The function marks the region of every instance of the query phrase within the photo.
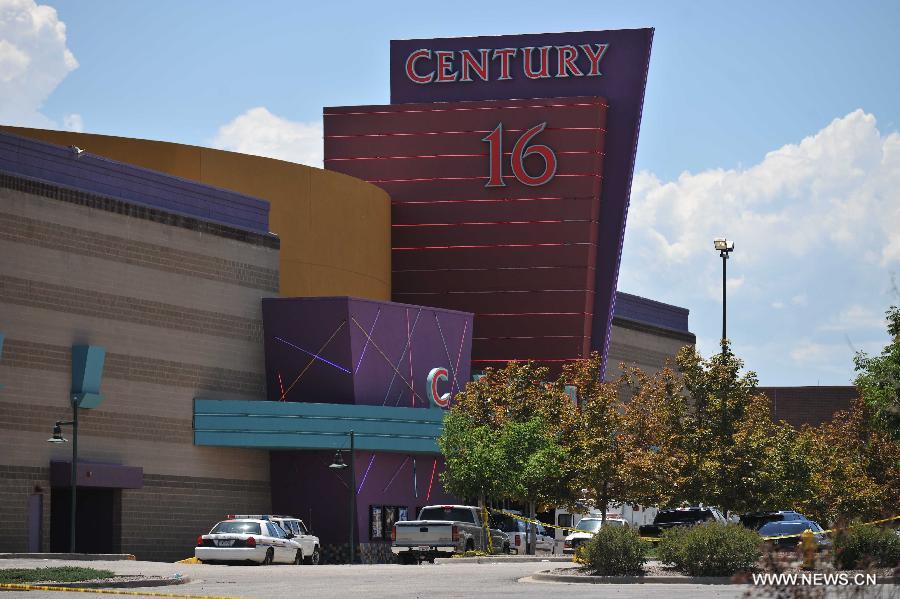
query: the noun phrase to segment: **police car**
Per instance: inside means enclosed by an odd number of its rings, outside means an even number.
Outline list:
[[[194,556],[203,563],[232,562],[248,561],[263,565],[269,565],[275,563],[302,564],[305,557],[300,543],[293,540],[293,534],[284,530],[277,524],[267,519],[239,519],[235,518],[219,522],[206,534],[198,537]]]

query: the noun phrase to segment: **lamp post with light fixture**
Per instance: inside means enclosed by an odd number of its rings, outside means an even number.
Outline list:
[[[722,295],[723,299],[722,316],[722,336],[721,340],[722,350],[722,363],[724,368],[727,356],[726,301],[727,284],[726,280],[727,264],[730,254],[734,249],[734,242],[723,237],[714,239],[714,248],[718,251],[722,261],[723,270],[722,283]],[[722,413],[721,417],[722,433],[726,434],[727,418],[727,406],[728,382],[726,379],[722,400]]]
[[[727,262],[730,253],[734,251],[734,242],[730,241],[725,238],[716,238],[714,241],[714,248],[719,252],[722,259],[723,271],[722,287],[723,301],[722,324],[722,332],[723,352],[724,354],[724,342],[727,338],[726,327],[726,278]]]
[[[73,420],[69,421],[57,421],[54,427],[52,437],[46,440],[51,443],[58,444],[68,442],[62,435],[62,426],[72,426],[72,450],[71,473],[70,526],[70,538],[69,549],[70,553],[75,553],[76,517],[77,480],[78,442],[78,405],[73,402]]]
[[[349,489],[350,493],[350,502],[349,555],[349,564],[355,563],[354,537],[354,531],[356,516],[356,498],[355,455],[355,440],[354,431],[349,431],[350,473]],[[349,466],[344,462],[342,451],[336,451],[334,461],[328,467],[336,470],[343,470]]]

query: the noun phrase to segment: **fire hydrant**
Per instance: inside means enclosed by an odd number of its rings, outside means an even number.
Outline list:
[[[807,570],[815,569],[816,563],[816,557],[818,548],[818,544],[812,531],[807,528],[800,536],[800,546],[803,562],[803,568]]]

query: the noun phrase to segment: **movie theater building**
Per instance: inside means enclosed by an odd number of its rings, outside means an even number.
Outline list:
[[[514,359],[533,359],[556,369],[595,350],[608,357],[610,377],[621,360],[652,370],[693,339],[685,309],[615,291],[652,30],[391,42],[391,105],[324,109],[326,169],[172,143],[0,126],[0,551],[65,551],[68,543],[72,427],[61,429],[69,443],[47,444],[56,420],[70,421],[78,404],[77,550],[131,553],[142,559],[175,560],[191,555],[195,538],[228,513],[290,513],[304,519],[322,539],[325,558],[346,556],[350,490],[356,507],[355,535],[365,561],[387,560],[390,525],[426,504],[456,501],[441,486],[442,465],[436,443],[444,411],[475,372]],[[346,461],[353,430],[355,478],[329,467],[339,449]]]

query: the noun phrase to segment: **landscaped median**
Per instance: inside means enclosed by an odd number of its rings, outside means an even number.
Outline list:
[[[59,587],[85,589],[126,588],[141,588],[174,585],[186,583],[190,579],[178,575],[171,577],[136,575],[116,575],[113,571],[93,568],[70,566],[60,567],[18,568],[0,569],[0,589],[15,589],[22,585],[38,587]]]
[[[821,551],[810,535],[801,544],[798,551],[778,551],[764,545],[764,539],[755,532],[736,525],[711,523],[666,531],[655,549],[657,559],[649,560],[648,544],[631,529],[620,527],[603,527],[575,556],[581,568],[560,568],[534,574],[524,580],[545,582],[627,584],[669,583],[682,584],[749,584],[761,590],[813,586],[866,586],[899,582],[895,569],[900,559],[900,538],[891,530],[868,525],[852,526],[836,535],[833,550]]]

